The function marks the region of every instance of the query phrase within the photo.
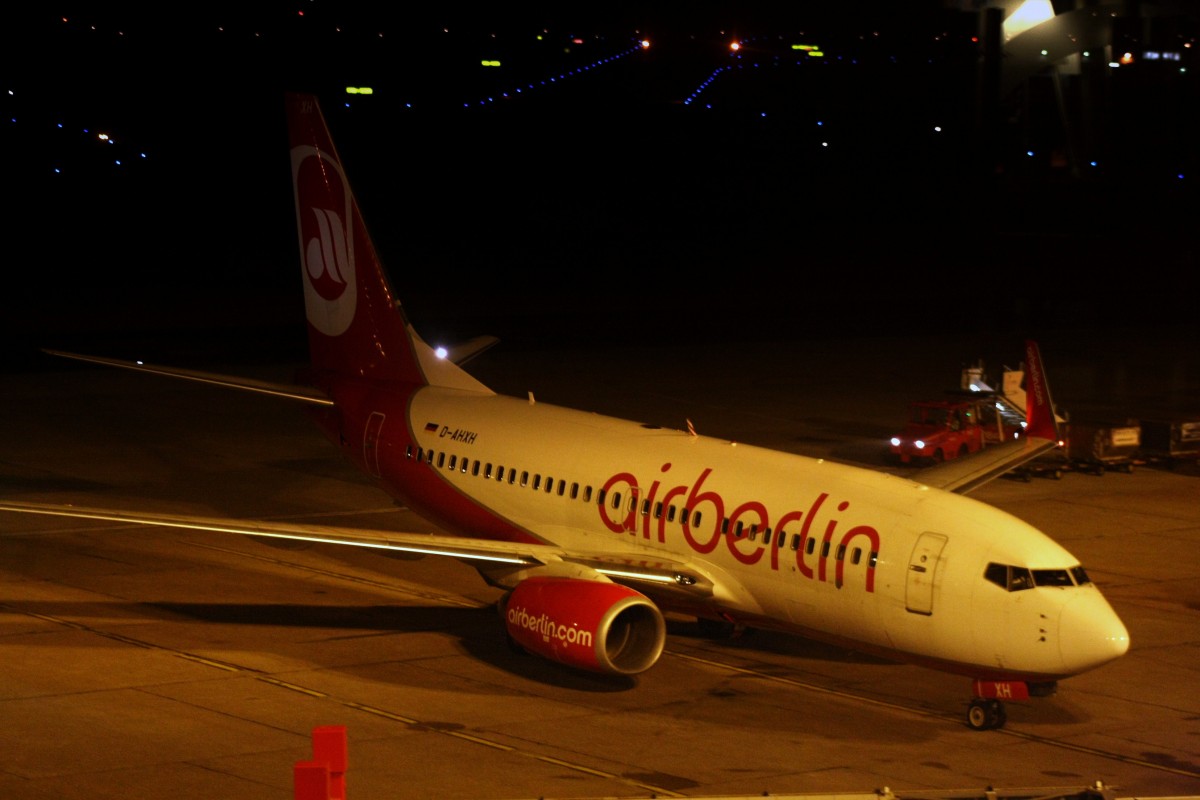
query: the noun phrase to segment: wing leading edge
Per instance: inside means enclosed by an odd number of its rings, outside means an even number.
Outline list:
[[[149,364],[139,361],[131,361],[43,348],[43,352],[53,356],[169,377],[204,383],[297,401],[310,405],[329,407],[334,405],[333,400],[320,390],[310,385],[274,383],[233,375]],[[494,346],[499,340],[493,336],[480,336],[473,339],[444,348],[444,359],[459,365],[465,363]]]
[[[0,501],[0,511],[231,534],[271,539],[283,539],[368,548],[387,551],[456,558],[482,570],[495,567],[516,569],[531,568],[553,573],[557,565],[584,567],[617,582],[682,591],[697,599],[713,595],[713,584],[690,564],[659,558],[640,558],[635,554],[587,553],[571,551],[555,546],[430,534],[186,515],[156,514],[81,506]]]
[[[49,355],[108,366],[210,384],[299,401],[312,405],[333,406],[333,401],[323,393],[313,387],[296,384],[281,384],[222,374],[147,364],[140,361],[132,361],[46,349],[42,350]]]

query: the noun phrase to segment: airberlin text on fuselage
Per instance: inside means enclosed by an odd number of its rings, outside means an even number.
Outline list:
[[[870,553],[879,554],[881,534],[871,525],[855,525],[834,540],[839,520],[830,516],[820,533],[813,530],[814,523],[829,495],[822,491],[812,501],[807,511],[789,510],[773,520],[770,512],[761,501],[747,501],[730,510],[721,494],[703,488],[713,469],[705,468],[691,486],[681,485],[665,488],[659,480],[654,480],[644,498],[639,480],[629,472],[616,473],[603,486],[606,497],[625,486],[635,502],[621,505],[627,511],[621,519],[613,519],[609,512],[623,513],[606,502],[598,505],[602,523],[614,533],[637,533],[639,516],[642,537],[665,543],[667,522],[666,514],[641,513],[645,507],[652,509],[660,502],[663,509],[678,501],[687,510],[679,521],[684,538],[691,549],[703,555],[715,551],[722,539],[734,558],[746,565],[761,563],[766,555],[771,569],[779,570],[782,553],[793,553],[795,560],[795,569],[808,578],[826,581],[830,552],[842,554],[859,543]],[[736,530],[761,532],[772,531],[774,537],[800,535],[799,544],[795,549],[782,546],[783,539],[774,539],[778,544],[765,544],[756,537],[734,535]],[[713,525],[710,532],[693,529],[692,523],[698,510],[712,510]],[[864,587],[869,593],[874,591],[874,559],[868,557]],[[834,580],[839,589],[843,584],[844,558],[835,557]],[[819,535],[821,545],[808,554],[808,540]],[[836,508],[839,513],[849,509],[849,501],[841,501]],[[660,469],[664,474],[671,469],[668,462]],[[807,555],[815,561],[811,565],[805,561]]]

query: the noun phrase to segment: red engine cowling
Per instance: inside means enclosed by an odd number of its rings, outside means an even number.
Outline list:
[[[664,647],[666,627],[661,612],[648,598],[633,589],[609,582],[555,577],[532,577],[521,582],[510,593],[504,605],[505,626],[513,641],[527,651],[576,668],[594,672],[632,675],[646,670],[656,662]]]

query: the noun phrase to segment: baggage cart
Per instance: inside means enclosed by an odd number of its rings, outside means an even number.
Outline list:
[[[1200,464],[1200,417],[1193,418],[1168,418],[1141,420],[1141,457],[1148,462],[1164,462],[1171,470],[1180,461],[1193,461]]]
[[[1067,453],[1066,445],[1064,444],[1013,470],[1016,476],[1028,481],[1034,476],[1048,477],[1057,480],[1061,479],[1064,474],[1072,469],[1072,464]]]
[[[1067,454],[1067,460],[1073,468],[1101,475],[1108,469],[1117,469],[1124,472],[1132,472],[1135,457],[1139,454],[1141,442],[1141,425],[1138,419],[1127,419],[1119,421],[1089,421],[1073,420],[1068,423],[1065,437]]]

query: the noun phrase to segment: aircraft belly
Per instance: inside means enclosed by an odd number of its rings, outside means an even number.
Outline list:
[[[763,596],[775,599],[768,607],[768,613],[778,618],[789,620],[797,630],[808,635],[827,634],[835,636],[839,639],[879,646],[886,646],[879,615],[874,611],[878,599],[874,594],[863,591],[861,586],[838,586],[834,584],[814,582],[804,578],[797,572],[778,573],[763,591]]]

